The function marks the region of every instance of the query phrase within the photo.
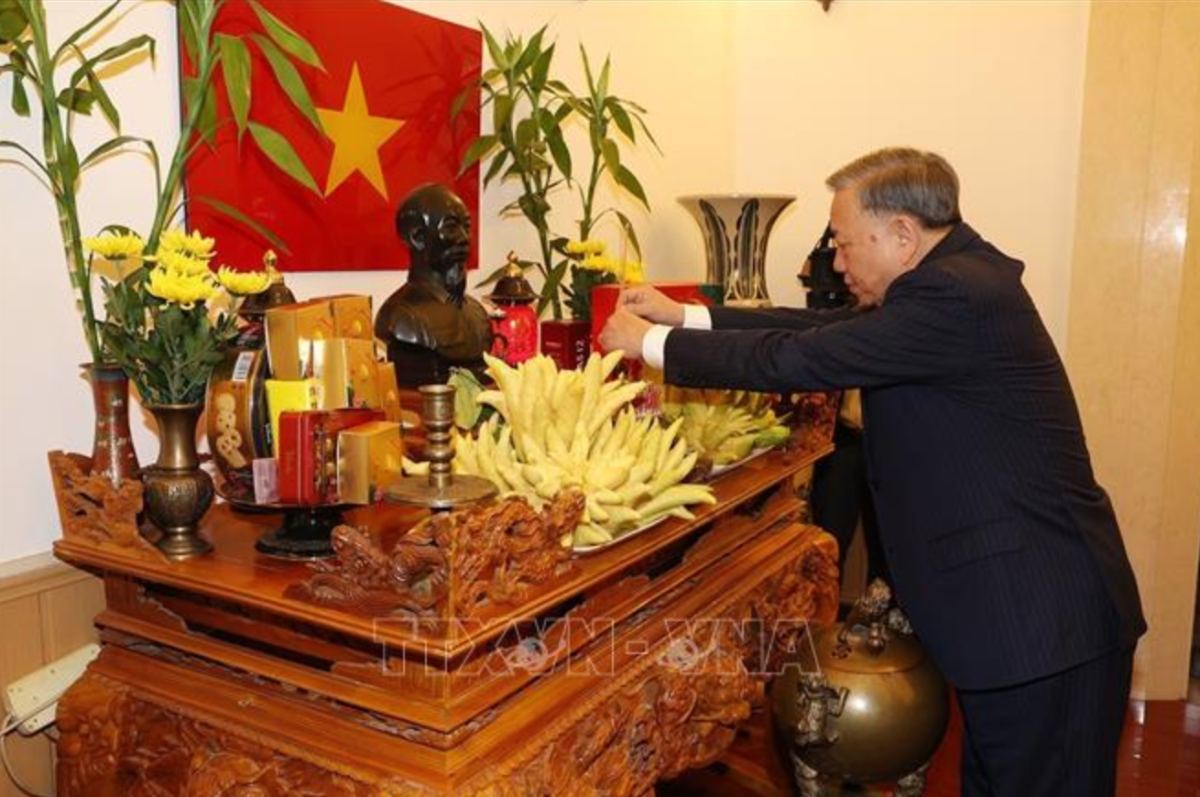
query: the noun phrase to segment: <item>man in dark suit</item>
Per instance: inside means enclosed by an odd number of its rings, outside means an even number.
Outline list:
[[[862,388],[867,471],[896,594],[920,637],[958,693],[965,723],[963,795],[998,797],[1095,797],[1113,795],[1116,753],[1129,691],[1134,645],[1146,628],[1135,581],[1107,495],[1094,479],[1073,394],[1061,361],[1020,279],[1023,266],[980,237],[959,215],[957,175],[941,156],[909,149],[887,149],[862,157],[830,176],[831,222],[838,250],[835,264],[865,310],[850,317],[796,309],[747,310],[683,306],[648,288],[629,289],[601,335],[602,346],[640,353],[674,384],[773,391]]]

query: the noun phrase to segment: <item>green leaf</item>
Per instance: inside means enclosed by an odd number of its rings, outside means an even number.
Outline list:
[[[279,169],[318,196],[322,194],[305,165],[287,140],[277,131],[258,123],[250,122],[247,126],[256,144]]]
[[[544,26],[534,34],[517,60],[513,70],[516,74],[521,75],[532,65],[539,56],[541,52],[541,45],[542,39],[546,30],[546,26]]]
[[[597,84],[595,101],[597,106],[601,107],[606,99],[608,88],[610,73],[610,59],[607,56]]]
[[[511,95],[503,94],[497,94],[495,98],[493,110],[493,125],[494,131],[498,136],[507,128],[507,124],[511,116],[514,104],[514,100]]]
[[[594,97],[596,92],[595,82],[593,77],[587,52],[581,42],[580,47],[581,55],[585,71],[586,80],[589,93]]]
[[[250,64],[249,52],[244,41],[235,37],[219,33],[214,37],[220,54],[225,87],[236,126],[239,138],[246,129],[251,99]]]
[[[254,33],[251,37],[265,56],[274,74],[276,80],[293,104],[305,117],[318,132],[324,132],[307,87],[297,69],[282,51],[270,39]]]
[[[0,44],[6,44],[15,40],[22,35],[28,26],[28,22],[22,10],[15,0],[0,0]]]
[[[647,209],[649,209],[649,204],[642,186],[638,180],[630,170],[622,165],[613,175],[619,185],[620,185],[640,200]]]
[[[57,98],[57,103],[63,107],[84,115],[90,115],[91,109],[95,101],[95,97],[90,91],[83,89],[64,89],[59,94]]]
[[[100,12],[97,16],[71,34],[60,46],[56,51],[52,60],[55,64],[67,50],[79,41],[90,31],[98,25],[116,9],[121,0],[115,0]],[[1,7],[4,0],[0,0]]]
[[[610,138],[605,138],[601,143],[601,151],[604,162],[609,171],[615,175],[619,173],[622,168],[620,161],[618,144]]]
[[[12,78],[13,84],[11,105],[13,110],[18,116],[25,117],[30,116],[30,108],[28,98],[24,86],[24,75],[14,69]]]
[[[131,136],[118,136],[107,141],[96,148],[84,158],[80,165],[81,170],[85,169],[93,163],[109,153],[123,146],[133,143],[145,143],[149,145],[153,152],[153,144],[147,139]],[[158,158],[155,154],[155,162]]]
[[[532,66],[530,77],[530,85],[535,91],[540,92],[547,84],[547,80],[556,44],[551,44],[547,49],[542,52]]]
[[[492,158],[492,161],[484,177],[483,184],[486,188],[503,167],[509,156],[508,150],[502,150],[499,154]]]
[[[120,58],[144,47],[148,50],[151,60],[155,60],[155,40],[151,36],[143,34],[132,38],[120,44],[107,48],[99,54],[84,61],[81,56],[81,64],[72,75],[69,86],[77,86],[86,76],[88,72],[93,72],[98,67],[103,64]]]
[[[642,253],[636,232],[630,220],[625,214],[618,210],[613,210],[617,217],[639,260],[642,258]]]
[[[490,56],[495,66],[499,69],[506,70],[509,65],[504,55],[504,51],[489,30],[480,22],[480,28],[484,36],[486,45]]]
[[[473,141],[464,154],[459,171],[460,176],[479,160],[497,144],[497,137],[494,135],[481,135]]]
[[[325,71],[325,68],[316,52],[307,40],[269,12],[254,0],[250,0],[251,7],[272,40],[283,50],[301,62]]]
[[[619,101],[611,97],[607,99],[605,104],[609,111],[613,120],[620,131],[629,139],[636,142],[635,130],[628,114],[621,106]]]
[[[183,35],[184,46],[188,60],[191,64],[195,65],[198,57],[198,44],[200,36],[200,24],[196,17],[196,7],[194,3],[185,1],[176,4],[178,14]]]
[[[46,165],[30,151],[19,143],[8,140],[0,140],[0,148],[10,148],[18,150],[26,156],[33,164],[37,166],[46,177],[50,179],[52,186],[54,181],[51,177]]]
[[[532,118],[521,119],[517,124],[515,136],[515,145],[517,150],[521,151],[525,151],[534,140],[537,130],[537,126]]]
[[[647,137],[651,142],[660,155],[663,154],[661,149],[648,127],[640,115],[634,117],[641,128]]]
[[[545,132],[546,142],[556,166],[560,173],[570,182],[572,175],[572,162],[569,148],[566,144],[560,128],[556,126]]]
[[[272,245],[286,254],[292,254],[284,241],[279,236],[264,225],[246,215],[234,207],[218,199],[204,195],[196,196],[196,200],[210,206],[215,210],[249,228],[266,240]]]
[[[120,115],[99,78],[89,63],[85,61],[80,69],[85,69],[85,77],[91,90],[105,117],[116,132],[120,133]],[[76,49],[82,59],[83,54]]]
[[[558,294],[560,285],[570,262],[569,260],[563,260],[552,269],[544,282],[536,311],[539,316]]]

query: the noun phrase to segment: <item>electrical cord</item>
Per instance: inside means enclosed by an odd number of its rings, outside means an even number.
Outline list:
[[[12,782],[18,790],[32,797],[50,797],[30,787],[20,779],[10,761],[6,743],[8,735],[21,724],[44,709],[45,705],[22,717],[14,718],[11,714],[7,714],[0,726],[0,761]]]

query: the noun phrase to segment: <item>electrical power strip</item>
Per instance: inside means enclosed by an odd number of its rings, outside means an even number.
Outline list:
[[[99,655],[100,647],[95,644],[89,644],[11,683],[5,688],[4,699],[6,711],[14,718],[27,718],[16,727],[24,735],[32,735],[54,722],[57,700],[83,673],[89,663]]]

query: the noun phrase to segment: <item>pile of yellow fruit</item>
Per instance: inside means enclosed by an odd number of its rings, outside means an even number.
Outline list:
[[[458,436],[454,472],[483,476],[497,485],[503,494],[521,495],[539,507],[562,489],[579,488],[586,495],[586,511],[569,544],[579,547],[599,545],[669,515],[692,519],[686,505],[716,502],[708,485],[681,483],[694,467],[698,456],[680,434],[682,420],[665,427],[653,416],[638,418],[630,404],[643,390],[646,383],[609,379],[624,354],[618,351],[602,356],[593,353],[582,370],[560,370],[547,356],[537,356],[515,367],[485,355],[489,372],[498,389],[479,392],[476,401],[494,407],[498,413],[480,426],[477,437]]]

